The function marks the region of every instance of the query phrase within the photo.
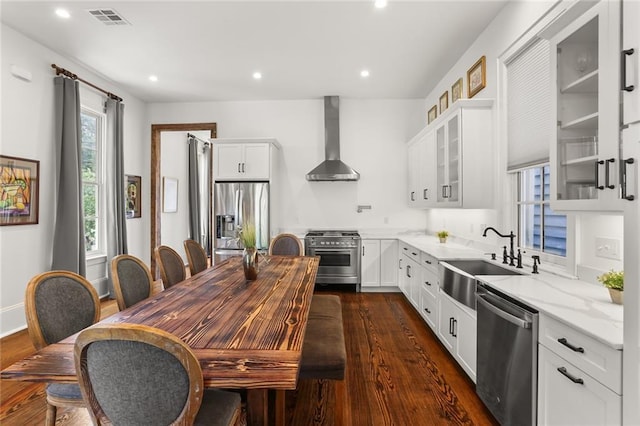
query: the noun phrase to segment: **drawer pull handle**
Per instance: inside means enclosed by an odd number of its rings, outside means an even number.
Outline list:
[[[432,286],[432,285],[429,281],[425,281],[425,284],[428,286]]]
[[[581,347],[577,347],[568,342],[566,338],[557,339],[558,342],[567,347],[575,352],[583,353],[585,352],[583,348]]]
[[[425,260],[425,264],[426,263],[430,265],[433,263],[429,260]]]
[[[429,314],[431,314],[431,312],[428,308],[424,308],[425,311]]]
[[[417,256],[417,253],[416,252],[412,252],[412,253],[413,256]]]
[[[565,367],[560,367],[556,369],[558,371],[573,382],[574,383],[584,385],[584,383],[583,379],[579,378],[577,378],[568,373]]]

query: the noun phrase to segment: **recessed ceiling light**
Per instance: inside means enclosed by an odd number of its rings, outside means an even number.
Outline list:
[[[55,12],[58,17],[66,19],[70,18],[71,15],[70,14],[67,10],[59,8]]]
[[[148,77],[151,82],[156,82],[158,81],[158,77],[155,75],[151,75]]]
[[[361,77],[365,78],[368,77],[369,77],[370,73],[369,71],[365,69],[360,72]]]
[[[375,0],[374,2],[374,6],[379,9],[385,8],[387,5],[387,0]]]
[[[253,78],[257,80],[259,80],[263,77],[262,76],[261,72],[254,72],[253,74]]]

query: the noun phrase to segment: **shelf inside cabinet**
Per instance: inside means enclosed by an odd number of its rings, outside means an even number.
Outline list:
[[[561,163],[562,166],[577,165],[587,163],[592,163],[598,159],[597,155],[593,155],[593,156],[582,157],[565,161]]]
[[[598,89],[598,70],[595,70],[581,77],[576,80],[571,82],[561,89],[561,93],[597,93]]]
[[[562,123],[560,127],[562,130],[575,129],[597,129],[599,112],[594,112],[596,113],[589,114],[566,123]]]

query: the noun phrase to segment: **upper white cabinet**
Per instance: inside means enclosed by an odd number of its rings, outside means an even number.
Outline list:
[[[234,139],[214,139],[214,178],[216,181],[227,180],[270,180],[272,171],[273,152],[278,146],[275,140],[263,139],[250,140],[244,139],[232,140]]]
[[[623,97],[623,124],[628,124],[640,122],[640,27],[638,21],[640,14],[640,3],[636,0],[624,0],[622,3],[622,32],[623,36],[622,43],[622,53],[621,86]]]
[[[484,99],[473,100],[463,99],[455,102],[452,107],[431,123],[409,142],[409,194],[410,206],[423,208],[436,207],[493,208],[494,161],[493,101]]]
[[[552,105],[556,122],[550,156],[552,174],[551,185],[551,203],[554,210],[620,210],[619,183],[619,94],[620,46],[619,2],[602,1],[590,9],[551,38],[552,100]]]

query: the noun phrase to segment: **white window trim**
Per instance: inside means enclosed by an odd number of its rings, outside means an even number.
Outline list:
[[[99,262],[104,258],[105,260],[107,255],[106,238],[106,191],[105,184],[106,180],[105,153],[106,127],[106,113],[103,111],[99,111],[89,106],[81,104],[81,113],[85,112],[99,117],[101,123],[97,149],[98,162],[98,170],[96,174],[99,198],[98,202],[97,217],[102,219],[98,221],[99,226],[97,231],[99,244],[97,250],[89,251],[85,254],[87,261],[91,260],[92,263]]]
[[[576,278],[576,215],[566,212],[559,212],[567,215],[567,220],[566,257],[559,256],[539,251],[524,247],[519,246],[517,247],[524,251],[523,258],[523,264],[528,265],[532,265],[531,255],[536,255],[540,256],[541,263],[538,269],[571,278]],[[509,205],[509,212],[508,216],[511,223],[511,228],[516,229],[519,234],[518,201],[518,177],[520,170],[507,174],[510,184]]]

